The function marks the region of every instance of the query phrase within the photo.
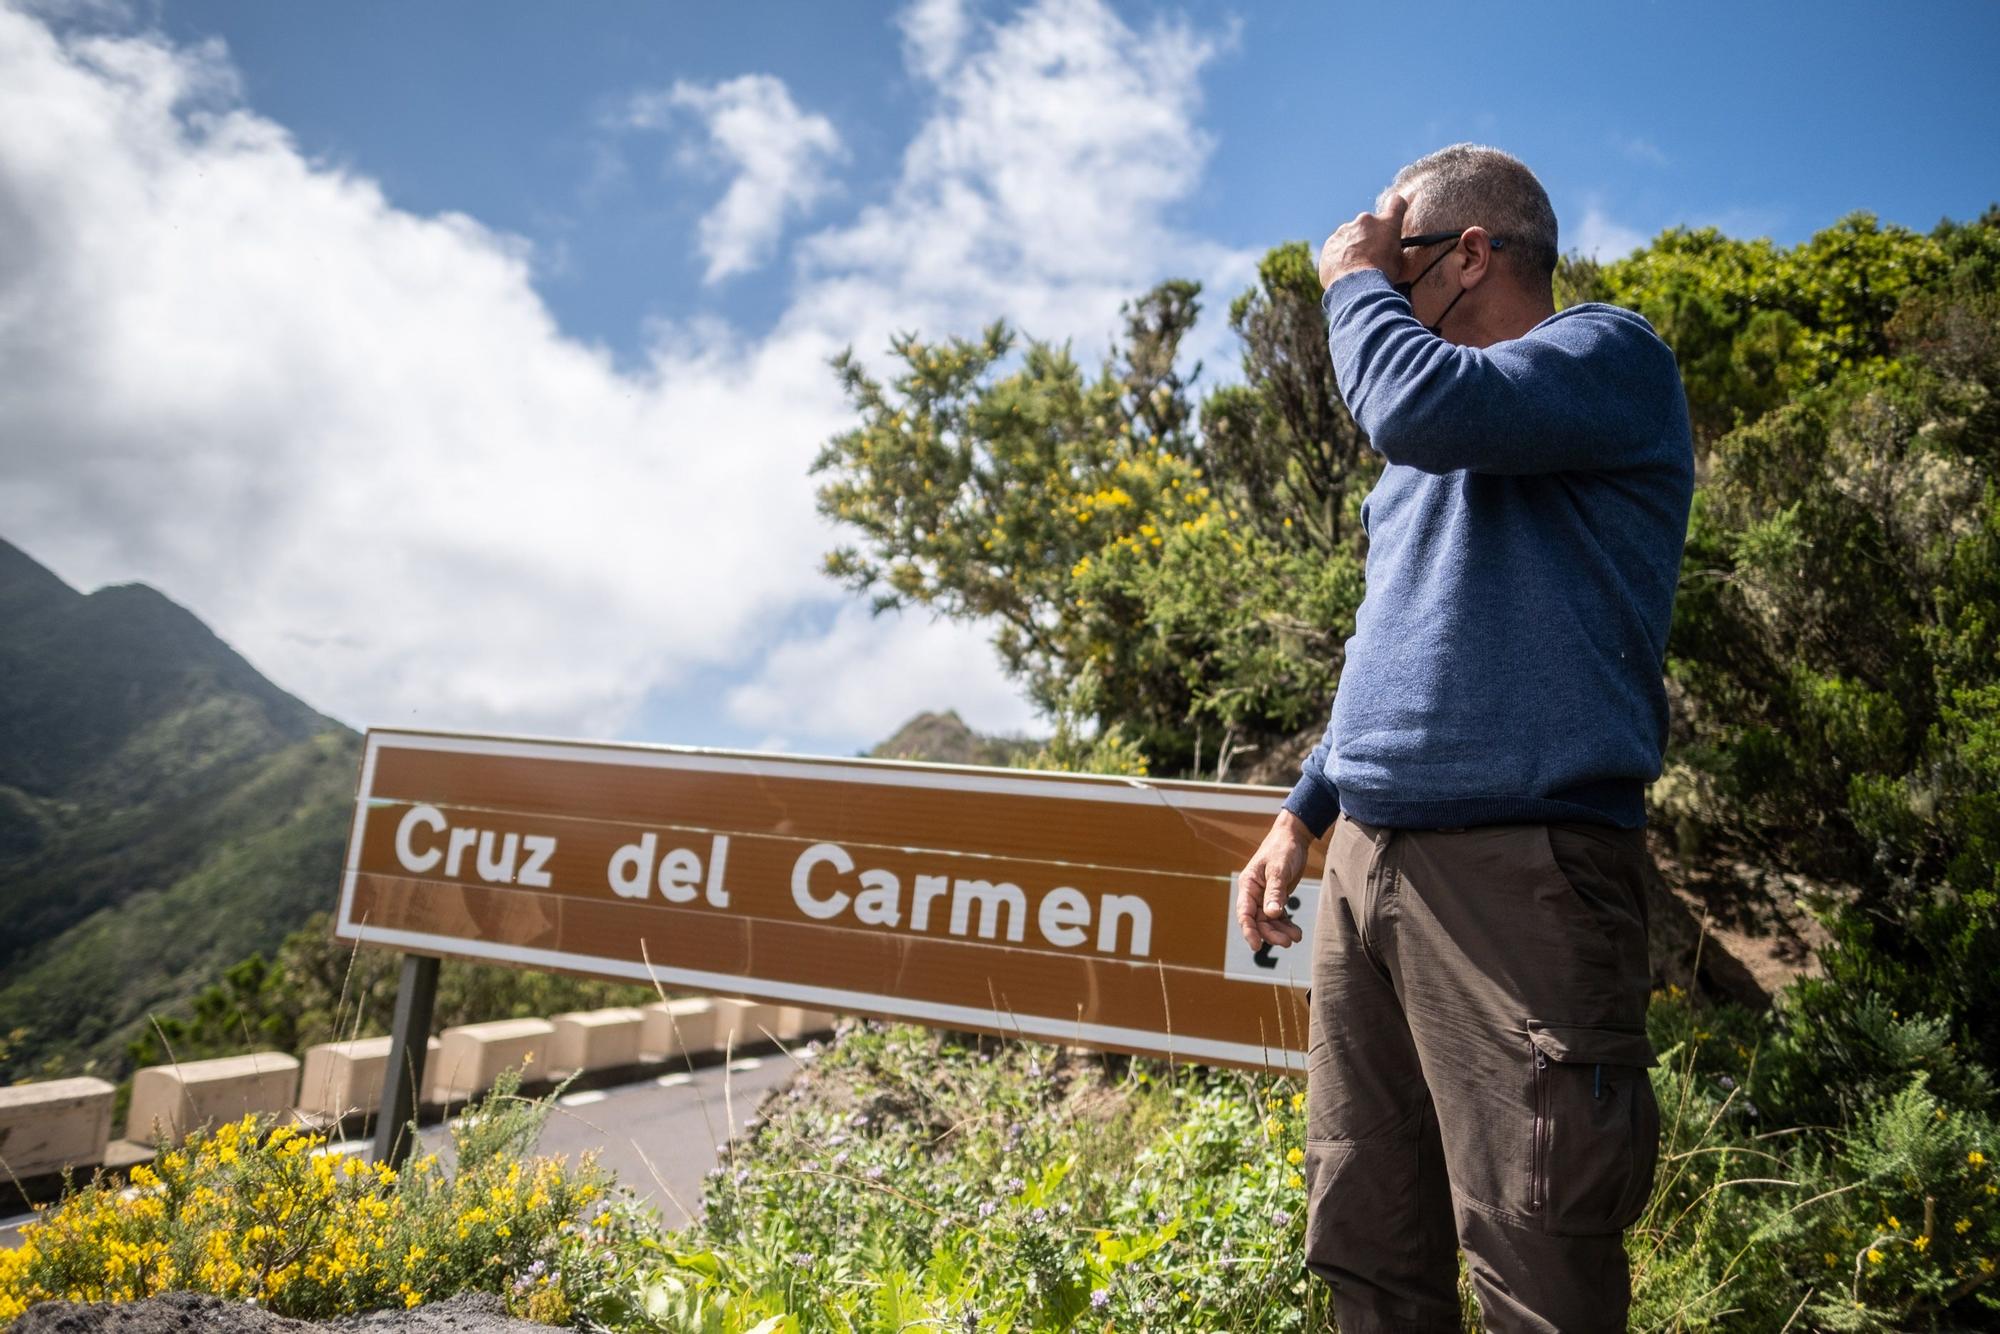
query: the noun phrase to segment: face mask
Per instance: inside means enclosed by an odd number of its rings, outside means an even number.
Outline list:
[[[1448,249],[1435,258],[1411,281],[1391,284],[1392,288],[1408,302],[1411,298],[1413,289],[1439,263],[1454,252]],[[1462,297],[1467,289],[1461,287],[1458,293],[1439,315],[1434,323],[1424,327],[1436,336],[1446,316]]]
[[[1450,240],[1455,241],[1465,233],[1462,229],[1458,231],[1436,232],[1402,238],[1402,245],[1407,248]],[[1439,263],[1454,251],[1447,249],[1422,270],[1416,279],[1409,282],[1391,283],[1392,289],[1409,301],[1414,287]],[[1468,289],[1462,287],[1432,324],[1425,326],[1433,335],[1437,335],[1445,318]],[[1500,237],[1489,238],[1489,246],[1498,251],[1505,243]]]

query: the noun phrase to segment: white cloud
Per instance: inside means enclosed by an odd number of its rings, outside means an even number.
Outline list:
[[[1669,161],[1665,153],[1653,142],[1641,136],[1611,134],[1610,141],[1623,155],[1634,161],[1657,167],[1667,166]]]
[[[754,269],[768,258],[788,218],[804,213],[830,189],[829,168],[845,157],[840,136],[828,118],[800,111],[781,79],[754,73],[707,85],[678,81],[664,91],[639,94],[629,101],[624,122],[634,128],[666,129],[690,112],[704,127],[708,150],[733,176],[730,186],[699,224],[698,244],[708,263],[705,279],[711,282]]]
[[[746,727],[768,729],[775,737],[824,735],[821,715],[829,712],[863,735],[880,739],[918,712],[946,699],[973,728],[993,734],[1030,729],[1034,714],[1016,690],[988,669],[993,655],[987,635],[979,626],[928,619],[924,613],[873,615],[865,605],[848,602],[825,632],[788,641],[769,655],[756,678],[731,690],[724,703],[730,715]]]
[[[1164,220],[1167,209],[1194,191],[1213,143],[1198,123],[1201,71],[1217,52],[1216,43],[1175,22],[1135,32],[1099,0],[1047,0],[981,32],[982,43],[956,53],[945,76],[929,84],[935,108],[905,152],[900,178],[886,199],[864,208],[852,224],[805,239],[803,248],[814,291],[804,307],[843,327],[889,327],[895,315],[924,327],[974,326],[1001,312],[1037,335],[1101,337],[1112,333],[1118,305],[1169,273],[1207,279],[1211,297],[1225,299],[1254,276],[1254,257],[1177,232]],[[928,46],[908,55],[920,79],[936,68]],[[1224,321],[1211,319],[1202,335],[1214,337]]]
[[[1194,187],[1208,143],[1195,121],[1207,43],[1181,26],[1131,31],[1097,0],[1046,0],[961,42],[888,197],[808,239],[790,310],[759,340],[685,314],[656,324],[644,365],[624,372],[605,348],[564,336],[533,289],[533,247],[454,212],[425,217],[394,207],[369,178],[306,159],[283,127],[245,106],[221,45],[171,46],[156,35],[59,38],[32,16],[0,7],[0,439],[0,531],[80,586],[142,578],[185,602],[280,683],[347,721],[617,736],[641,705],[698,671],[742,674],[728,709],[747,725],[826,750],[879,740],[889,712],[954,705],[1009,726],[997,665],[967,627],[801,613],[843,600],[817,567],[833,536],[813,512],[808,461],[850,417],[825,361],[844,344],[878,358],[894,329],[968,333],[997,315],[1090,352],[1114,326],[1117,304],[1170,273],[1208,279],[1212,310],[1251,275],[1252,258],[1174,231],[1161,217]],[[804,622],[832,628],[783,638],[770,627]]]
[[[1648,238],[1638,230],[1616,222],[1598,204],[1592,203],[1586,206],[1583,219],[1567,249],[1575,250],[1592,259],[1607,262],[1621,258],[1645,245]]]
[[[970,33],[972,20],[964,0],[912,0],[898,19],[903,34],[905,63],[919,78],[935,83],[944,78],[958,59]]]

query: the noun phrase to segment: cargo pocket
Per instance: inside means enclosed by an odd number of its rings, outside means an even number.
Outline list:
[[[1639,1218],[1650,1197],[1658,1156],[1659,1112],[1647,1069],[1659,1063],[1645,1034],[1618,1029],[1528,1021],[1527,1029],[1533,1052],[1535,1109],[1529,1195],[1531,1212],[1541,1217],[1543,1232],[1555,1234],[1619,1233]]]

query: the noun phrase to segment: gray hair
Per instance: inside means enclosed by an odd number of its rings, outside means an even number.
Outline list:
[[[1459,143],[1437,150],[1400,169],[1388,190],[1408,197],[1420,187],[1421,196],[1405,222],[1406,233],[1413,234],[1478,226],[1505,243],[1498,253],[1509,257],[1522,277],[1547,279],[1553,275],[1559,257],[1557,220],[1548,195],[1533,173],[1517,158],[1499,149],[1471,143]]]

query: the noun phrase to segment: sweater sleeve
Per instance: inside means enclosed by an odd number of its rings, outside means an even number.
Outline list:
[[[1330,718],[1327,728],[1321,739],[1301,765],[1301,775],[1282,806],[1305,824],[1315,838],[1322,837],[1339,815],[1339,795],[1337,787],[1325,774],[1325,763],[1332,750],[1332,724]]]
[[[1377,451],[1390,462],[1437,474],[1460,470],[1506,474],[1614,470],[1665,462],[1662,415],[1686,412],[1673,355],[1639,316],[1608,306],[1577,307],[1546,320],[1525,335],[1481,349],[1452,343],[1426,330],[1380,270],[1366,269],[1342,276],[1322,296],[1336,377],[1347,406]]]

